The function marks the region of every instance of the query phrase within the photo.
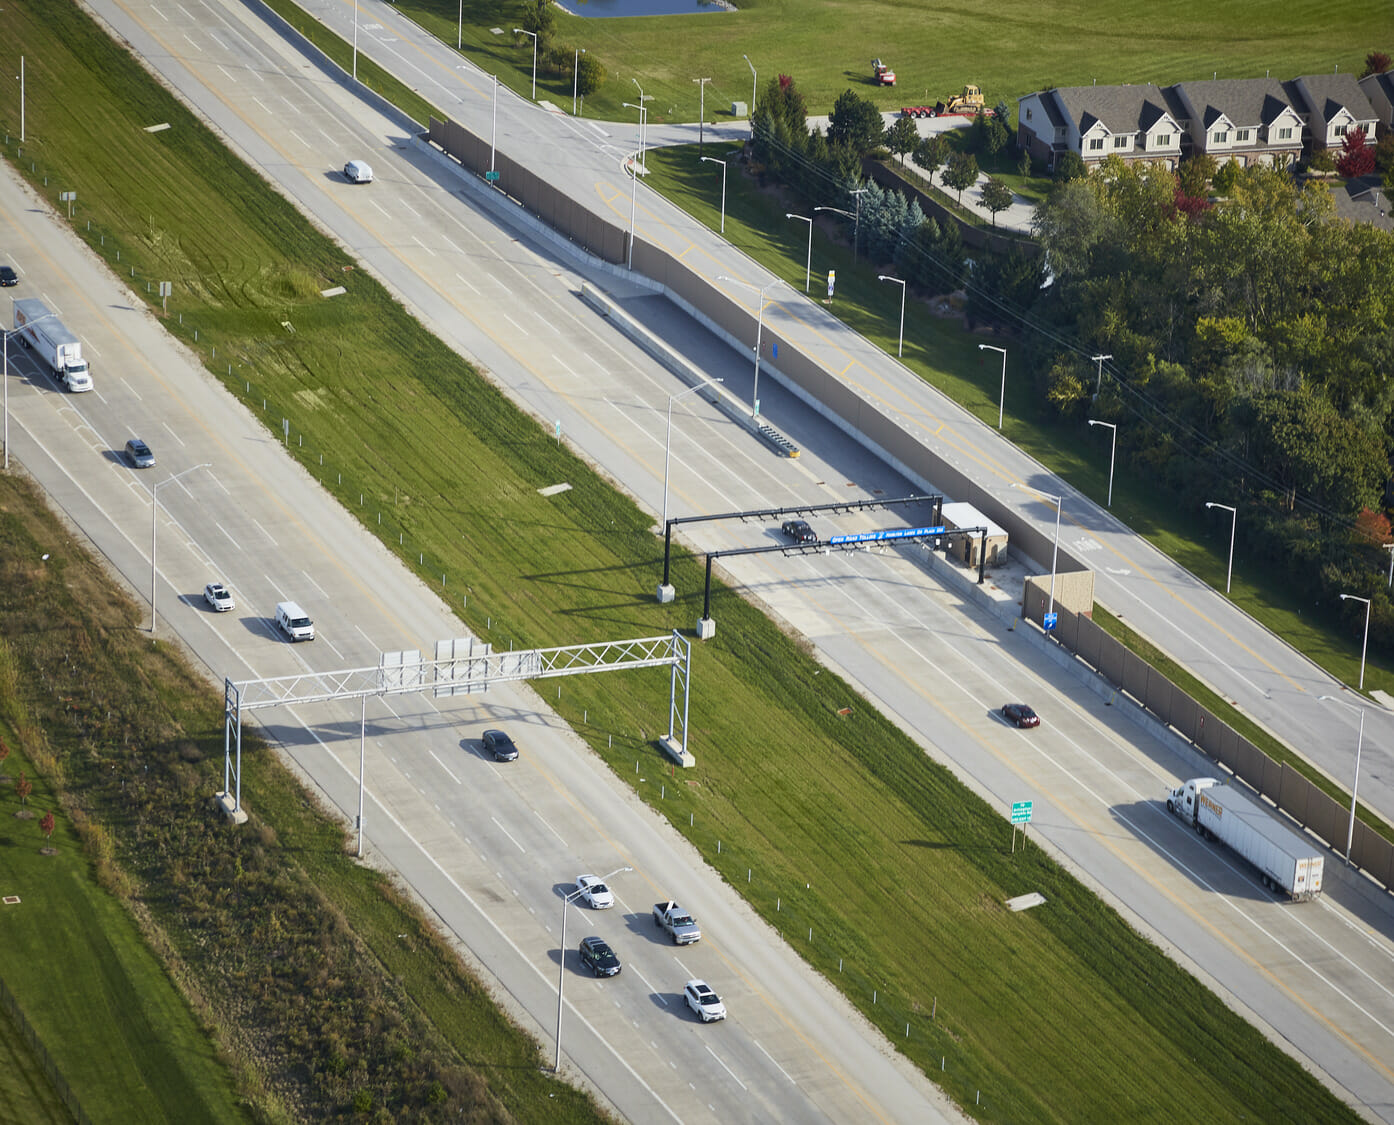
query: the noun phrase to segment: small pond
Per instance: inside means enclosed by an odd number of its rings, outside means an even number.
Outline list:
[[[559,0],[560,5],[571,14],[584,18],[608,18],[689,14],[731,11],[735,10],[735,5],[728,0]]]

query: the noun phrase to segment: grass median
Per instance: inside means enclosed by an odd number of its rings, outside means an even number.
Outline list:
[[[697,652],[690,726],[701,765],[695,776],[664,784],[652,738],[667,725],[667,676],[578,677],[557,708],[630,785],[691,839],[736,888],[906,1053],[976,1117],[988,1121],[1108,1121],[1167,1113],[1181,1087],[1217,1121],[1294,1116],[1317,1123],[1355,1118],[1311,1076],[1200,986],[1038,849],[1011,853],[1001,811],[987,807],[878,712],[743,599],[718,587],[713,608],[721,630]],[[477,635],[519,647],[658,633],[692,622],[701,599],[702,567],[681,555],[672,572],[681,600],[662,607],[651,598],[661,549],[644,514],[430,334],[278,195],[230,157],[190,115],[58,0],[42,0],[13,21],[23,49],[69,79],[62,104],[31,105],[24,169],[33,182],[72,185],[86,202],[80,234],[134,280],[176,278],[182,319],[168,323],[269,426],[290,419],[292,452],[410,567],[439,587]],[[178,734],[146,731],[152,768],[167,771],[178,794],[186,740],[197,754],[219,744],[216,692],[203,709],[190,710]],[[440,1035],[442,1052],[476,1057],[424,984],[405,971],[392,977]],[[282,834],[279,805],[297,801],[263,758],[250,766],[249,806]],[[294,830],[307,879],[317,862],[339,868],[343,841],[328,829]],[[159,805],[142,805],[141,834],[177,856],[181,837],[160,836]],[[1030,889],[1044,892],[1050,906],[1027,914],[1008,913],[1002,900]],[[275,840],[230,835],[259,873]],[[218,903],[194,894],[198,927],[225,927]],[[389,933],[345,910],[355,934]],[[564,480],[572,490],[544,499],[537,489]],[[317,1041],[315,1059],[332,1068],[334,1052]],[[318,291],[339,283],[349,292],[329,302]],[[148,120],[171,121],[173,129],[146,135]],[[179,830],[197,839],[215,830],[193,824]],[[227,860],[215,869],[217,887],[230,882]],[[373,954],[393,966],[387,939]]]

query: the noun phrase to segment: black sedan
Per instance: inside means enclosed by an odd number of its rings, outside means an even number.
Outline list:
[[[584,938],[580,943],[579,950],[581,961],[597,977],[608,977],[616,975],[621,971],[621,963],[609,945],[597,935]]]
[[[816,543],[818,539],[817,535],[805,520],[790,520],[783,523],[781,529],[784,535],[791,539],[796,543]]]
[[[495,729],[483,731],[482,743],[485,750],[492,754],[496,761],[505,762],[516,761],[519,755],[518,748],[509,735],[502,731]]]
[[[1006,720],[1019,728],[1033,728],[1040,725],[1040,720],[1038,716],[1030,706],[1020,703],[1008,703],[1001,708],[1001,713]]]

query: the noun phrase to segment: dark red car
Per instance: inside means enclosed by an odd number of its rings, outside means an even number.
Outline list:
[[[1001,713],[1006,720],[1019,728],[1032,728],[1040,725],[1040,720],[1038,716],[1030,706],[1020,703],[1008,703],[1001,708]]]

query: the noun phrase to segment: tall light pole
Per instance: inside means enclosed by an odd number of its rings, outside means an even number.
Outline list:
[[[497,103],[498,81],[496,73],[493,77],[491,142],[490,155],[490,165],[489,170],[492,174],[495,170],[496,137],[497,127]]]
[[[1362,644],[1361,668],[1359,686],[1362,691],[1365,671],[1367,646],[1371,607],[1371,599],[1343,593],[1339,595],[1342,600],[1354,600],[1362,602],[1366,605],[1366,610],[1364,632],[1364,638]]]
[[[152,622],[151,633],[153,638],[156,632],[156,593],[157,585],[156,540],[158,501],[158,489],[163,486],[181,477],[199,469],[210,467],[212,463],[203,463],[184,470],[152,486],[152,550],[151,554],[152,562]]]
[[[858,255],[859,220],[861,196],[869,192],[868,188],[855,189],[851,192],[856,200],[856,217],[854,221],[854,263],[857,259]]]
[[[639,161],[643,168],[644,174],[647,175],[646,158],[646,104],[648,100],[652,100],[654,96],[644,94],[642,88],[637,79],[632,77],[634,83],[639,90],[639,104],[640,114],[639,137]],[[629,107],[630,103],[623,103]]]
[[[563,918],[560,957],[557,1018],[556,1049],[554,1064],[554,1073],[559,1072],[561,1052],[561,1035],[564,981],[565,977],[567,909],[574,898],[578,897],[582,892],[581,887],[563,896]],[[601,877],[600,881],[604,883],[618,873],[633,871],[631,866],[623,866]]]
[[[1237,521],[1237,511],[1235,507],[1213,502],[1206,502],[1206,509],[1220,508],[1229,511],[1232,517],[1231,541],[1230,545],[1226,590],[1227,596],[1231,591],[1232,570],[1235,536]]]
[[[353,32],[352,65],[352,77],[356,81],[357,77],[356,72],[356,68],[358,48],[358,5],[357,0],[354,0],[353,13],[353,19],[354,23]]]
[[[1388,585],[1389,589],[1394,589],[1394,543],[1389,544],[1384,544],[1383,548],[1391,552]]]
[[[1329,695],[1322,695],[1319,699],[1338,703],[1358,710],[1360,716],[1357,741],[1357,747],[1351,805],[1348,826],[1348,835],[1345,857],[1349,865],[1353,841],[1353,833],[1356,816],[1358,786],[1363,740],[1363,729],[1365,714],[1365,707],[1354,708],[1353,705]]]
[[[1001,388],[999,402],[999,432],[1003,429],[1003,424],[1005,397],[1005,377],[1006,349],[986,344],[978,344],[979,350],[991,350],[1001,353],[1002,359]]]
[[[726,202],[726,183],[727,161],[716,158],[710,158],[702,156],[700,161],[719,163],[723,168],[721,210],[720,230],[724,235],[724,217]],[[1394,572],[1394,560],[1391,564],[1391,571]]]
[[[573,68],[573,117],[577,112],[576,108],[579,74],[579,53],[585,53],[586,49],[582,48],[577,48],[574,55]]]
[[[760,354],[765,294],[770,288],[782,283],[782,279],[774,279],[762,288],[725,275],[719,275],[718,280],[730,281],[759,293],[759,303],[757,319],[757,333],[755,349],[754,380],[752,398],[752,420],[759,417],[758,381],[760,368]]]
[[[805,292],[809,293],[811,285],[811,246],[813,230],[813,221],[811,217],[786,212],[786,218],[806,222],[808,226],[808,246],[806,260],[806,283]]]
[[[1112,432],[1112,438],[1108,492],[1107,507],[1111,508],[1111,499],[1113,483],[1116,448],[1117,425],[1112,423],[1090,419],[1088,423],[1092,426],[1107,426]]]
[[[20,73],[18,77],[20,85],[21,134],[20,139],[21,145],[25,140],[25,58],[21,54],[20,61]]]
[[[814,213],[822,211],[830,211],[854,219],[854,263],[856,258],[857,224],[857,217],[852,213],[842,209],[828,206],[818,206],[813,208]]]
[[[1091,357],[1091,361],[1096,362],[1097,366],[1096,383],[1096,389],[1094,394],[1094,398],[1098,398],[1101,388],[1102,361],[1111,360],[1114,358],[1111,354],[1102,354]]]
[[[704,381],[669,396],[667,414],[667,427],[665,443],[665,465],[662,516],[662,521],[660,526],[666,528],[668,507],[669,470],[671,450],[672,416],[673,405],[676,401],[705,387],[724,382],[723,378],[709,381]]]
[[[631,211],[630,234],[627,252],[627,269],[632,269],[632,256],[633,246],[636,235],[637,209],[637,183],[639,175],[639,166],[636,158],[632,156],[630,160],[631,184]],[[642,103],[643,96],[641,91],[641,102],[638,106],[631,103],[621,103],[624,107],[637,109],[640,115],[640,146],[642,150],[644,126],[646,116],[646,108]]]
[[[757,82],[758,78],[755,66],[749,59],[748,55],[742,55],[752,72],[752,96],[749,108],[749,115],[753,136],[753,121],[756,105]]]
[[[1057,511],[1055,533],[1052,561],[1051,580],[1047,615],[1053,614],[1053,602],[1058,554],[1058,546],[1063,497],[1046,493],[1029,485],[1013,483],[1009,487],[1030,491],[1042,498],[1049,500],[1057,505]]]
[[[536,101],[536,84],[537,62],[538,37],[537,33],[530,32],[519,28],[513,28],[515,34],[526,34],[533,38],[532,94],[532,100]],[[460,0],[462,14],[462,8],[463,0]]]
[[[903,336],[905,303],[907,283],[903,280],[889,275],[878,275],[878,280],[883,282],[888,281],[894,282],[900,285],[902,289],[897,357],[903,356]]]
[[[709,77],[691,79],[699,85],[699,156],[704,150],[704,101],[705,85],[713,80]]]

